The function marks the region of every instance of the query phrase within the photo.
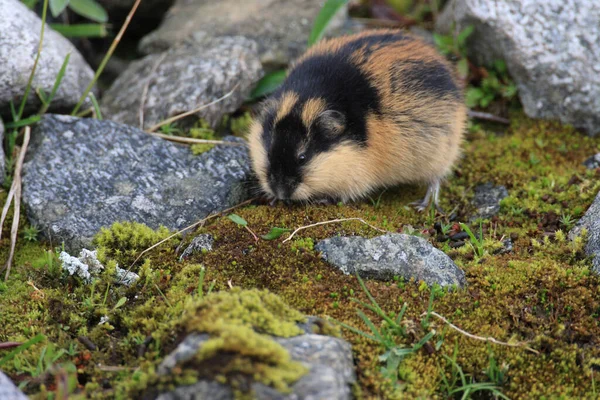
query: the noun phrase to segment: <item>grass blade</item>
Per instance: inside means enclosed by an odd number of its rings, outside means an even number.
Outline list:
[[[123,24],[120,30],[115,38],[112,43],[99,66],[92,80],[81,96],[79,101],[73,110],[71,115],[75,116],[85,101],[88,95],[94,86],[99,77],[102,73],[109,59],[110,59],[127,28],[141,1],[142,0],[136,0],[132,7]]]
[[[70,60],[71,52],[67,53],[55,80],[53,87],[49,96],[46,100],[44,105],[42,107],[39,112],[40,115],[45,113],[48,109],[52,101],[55,96],[62,81],[66,72],[67,66]]]
[[[309,47],[313,45],[319,41],[324,35],[328,26],[333,18],[340,9],[348,3],[348,0],[328,0],[323,6],[316,18],[311,32],[309,36],[308,43]]]
[[[30,125],[37,122],[41,119],[40,115],[34,115],[30,117],[25,119],[14,122],[10,122],[5,124],[5,127],[9,129],[15,129],[29,125]]]
[[[250,96],[250,100],[256,100],[260,98],[268,95],[274,92],[282,83],[286,77],[286,70],[279,70],[270,73],[264,76],[257,84],[253,90]]]
[[[50,24],[51,28],[68,38],[80,37],[91,38],[100,38],[105,37],[109,34],[104,24],[75,24],[71,25],[67,24]]]
[[[41,54],[44,35],[46,23],[47,10],[48,6],[48,0],[44,0],[42,14],[42,21],[41,26],[40,39],[36,56],[23,97],[15,121],[20,120],[23,114],[25,107],[32,85],[33,80]]]
[[[69,3],[69,0],[50,0],[49,3],[50,9],[52,16],[56,18],[58,15],[62,13]]]
[[[22,352],[26,351],[28,349],[32,346],[46,339],[46,337],[42,334],[38,334],[38,335],[27,341],[13,350],[0,360],[0,368],[9,361],[13,359],[14,357]]]
[[[93,106],[95,115],[97,120],[102,120],[102,116],[101,112],[100,107],[96,98],[93,92],[90,92],[89,95],[91,101]]]
[[[93,0],[70,0],[69,4],[69,8],[73,10],[76,13],[89,19],[97,22],[104,23],[108,21],[108,14],[100,4]]]

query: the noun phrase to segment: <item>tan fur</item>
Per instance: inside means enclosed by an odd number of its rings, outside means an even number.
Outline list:
[[[319,98],[311,98],[305,102],[302,108],[302,112],[301,117],[303,122],[305,126],[310,127],[314,121],[322,112],[326,110],[326,104],[324,100]]]
[[[275,123],[281,120],[290,113],[298,101],[298,95],[293,92],[287,92],[283,94],[282,99],[279,105],[277,115],[276,113]]]
[[[261,141],[261,137],[263,129],[261,124],[258,120],[254,120],[249,131],[248,139],[253,169],[259,181],[260,185],[267,194],[274,197],[274,195],[268,185],[267,172],[267,167],[268,163],[267,156],[267,151]]]
[[[432,93],[411,91],[409,87],[399,93],[392,90],[393,74],[402,74],[402,68],[414,68],[409,62],[427,63],[433,62],[443,64],[452,70],[451,65],[431,47],[416,39],[384,45],[369,52],[359,49],[352,54],[351,61],[368,76],[380,95],[382,115],[370,114],[367,119],[367,146],[362,147],[350,142],[340,145],[333,150],[314,157],[304,169],[303,180],[291,198],[295,200],[304,200],[321,196],[339,197],[343,200],[356,200],[381,187],[387,187],[402,183],[423,182],[432,184],[444,178],[460,156],[460,149],[466,124],[466,108],[463,103],[450,95],[444,97],[436,96]],[[321,99],[313,99],[298,105],[298,96],[291,92],[285,96],[278,107],[277,118],[285,116],[295,107],[300,107],[303,122],[308,128],[327,105]],[[310,57],[338,51],[346,44],[361,37],[380,34],[387,31],[375,30],[321,42],[311,48],[293,65],[292,69]],[[259,140],[261,128],[253,128],[250,139],[250,146],[253,163],[263,189],[273,196],[266,182],[266,153]],[[428,131],[424,132],[422,126],[411,122],[410,114],[429,125]],[[455,78],[455,82],[460,89],[460,83]],[[406,65],[397,61],[409,61]]]

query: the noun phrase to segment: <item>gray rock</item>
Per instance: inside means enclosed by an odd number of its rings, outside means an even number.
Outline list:
[[[187,258],[194,254],[199,253],[206,252],[212,250],[214,239],[212,235],[208,234],[200,234],[194,238],[188,247],[184,251],[181,255],[179,260],[182,261]]]
[[[583,164],[589,169],[595,169],[600,168],[600,153],[597,154],[592,156],[587,159]]]
[[[112,122],[53,115],[46,115],[34,129],[23,176],[23,199],[29,220],[40,228],[45,236],[55,243],[64,242],[71,254],[90,244],[92,238],[102,226],[108,226],[117,221],[137,221],[156,229],[161,224],[171,229],[180,229],[211,213],[236,204],[247,197],[246,184],[250,171],[247,150],[244,145],[231,146],[227,145],[218,146],[199,156],[193,156],[187,147],[179,146],[151,136],[135,128]],[[238,143],[244,143],[240,138],[225,138]]]
[[[450,32],[455,21],[457,32],[472,24],[475,30],[468,44],[470,56],[481,63],[488,64],[497,59],[505,60],[509,71],[518,86],[520,98],[526,112],[530,117],[551,119],[559,119],[563,122],[586,130],[591,136],[600,133],[600,44],[600,9],[596,0],[534,0],[525,2],[520,0],[450,0],[437,22],[437,31],[445,33]]]
[[[35,13],[28,9],[20,0],[0,0],[0,115],[10,115],[9,101],[13,101],[17,106],[22,99],[36,55],[40,37],[41,21]],[[71,53],[69,64],[61,84],[52,103],[52,110],[58,110],[71,109],[77,102],[87,86],[92,81],[94,73],[74,46],[65,38],[46,25],[41,55],[32,84],[33,89],[41,89],[47,93],[51,91],[58,73],[68,53]],[[38,109],[41,104],[34,90],[29,93],[26,110],[28,112]]]
[[[490,182],[480,185],[475,188],[475,194],[472,203],[477,209],[476,214],[470,219],[473,221],[479,218],[484,219],[488,219],[498,214],[500,210],[500,203],[504,198],[508,197],[508,190],[503,186],[495,186]]]
[[[598,274],[600,274],[600,194],[599,192],[593,203],[581,219],[577,223],[574,228],[570,231],[569,236],[572,240],[577,236],[581,235],[582,230],[585,228],[588,232],[587,237],[587,241],[585,250],[588,255],[592,257],[592,269]]]
[[[339,268],[346,274],[358,273],[362,277],[368,277],[383,280],[389,280],[398,275],[408,280],[412,278],[424,281],[429,285],[438,284],[442,286],[457,285],[461,287],[466,284],[465,275],[447,255],[434,247],[425,239],[415,236],[403,234],[389,234],[369,239],[361,237],[334,237],[320,241],[314,248],[322,253],[322,258]]]
[[[263,65],[270,67],[278,67],[299,56],[304,50],[314,21],[326,0],[248,0],[244,1],[232,0],[211,1],[201,0],[177,0],[174,6],[169,10],[161,26],[155,31],[143,38],[139,47],[141,52],[146,54],[164,51],[194,34],[206,33],[212,36],[241,35],[255,40],[258,44],[260,58]],[[330,30],[340,28],[347,19],[347,11],[344,7],[329,26]]]
[[[356,381],[350,344],[343,340],[332,337],[313,334],[305,334],[290,338],[273,338],[288,350],[293,360],[301,362],[309,368],[309,372],[292,386],[292,393],[287,395],[280,393],[272,388],[259,383],[253,383],[251,387],[256,398],[263,399],[283,400],[302,399],[334,399],[338,400],[351,399],[351,385]],[[170,400],[231,399],[235,398],[232,389],[225,385],[209,381],[200,381],[194,385],[177,388],[170,392],[161,394],[157,399],[164,400]],[[178,365],[193,358],[201,346],[210,336],[196,333],[186,337],[174,351],[165,358],[158,368],[158,373],[163,375],[168,373]]]
[[[197,113],[196,117],[202,117],[214,127],[220,122],[223,116],[236,110],[248,97],[254,85],[263,75],[262,67],[258,58],[255,42],[239,37],[202,38],[197,41],[189,41],[162,54],[150,55],[138,61],[133,62],[117,79],[105,94],[102,100],[103,115],[110,120],[135,126],[140,126],[141,113],[139,104],[144,100],[143,92],[147,90],[143,110],[143,124],[146,129],[172,116],[195,109],[218,99],[235,89],[232,95]]]
[[[6,162],[3,143],[4,143],[4,125],[1,118],[0,119],[0,184],[1,186],[4,182],[5,177],[6,173]]]
[[[20,391],[8,377],[0,370],[0,399],[7,400],[26,400],[29,398]]]

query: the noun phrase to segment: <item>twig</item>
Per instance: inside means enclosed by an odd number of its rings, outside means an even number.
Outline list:
[[[14,202],[13,209],[13,221],[11,231],[11,246],[8,259],[5,265],[4,269],[6,269],[5,280],[8,280],[10,273],[16,245],[20,214],[21,188],[21,174],[24,160],[30,138],[31,127],[25,126],[23,144],[21,148],[15,169],[14,178],[12,183],[15,187],[13,198]],[[0,224],[0,232],[2,228],[2,224]]]
[[[151,133],[162,127],[161,126],[169,124],[178,120],[194,114],[204,109],[220,102],[231,96],[235,91],[239,85],[239,83],[234,86],[234,87],[231,91],[227,93],[223,96],[211,102],[198,107],[198,108],[177,115],[167,119],[155,125],[150,127],[146,132]]]
[[[245,143],[233,142],[218,140],[210,140],[190,138],[185,137],[168,135],[154,132],[146,132],[153,136],[161,138],[165,140],[181,143],[192,144],[216,144],[236,146],[245,146]]]
[[[131,269],[142,256],[148,252],[159,246],[165,242],[182,233],[199,225],[204,223],[209,220],[223,214],[234,210],[245,205],[249,204],[258,198],[252,198],[220,212],[215,213],[208,216],[182,229],[141,252],[138,256],[133,262],[127,270],[128,273]],[[122,275],[127,277],[127,274]]]
[[[536,354],[540,352],[528,346],[526,342],[511,343],[505,342],[500,341],[492,337],[484,337],[475,335],[463,330],[455,325],[451,323],[445,318],[436,312],[431,311],[429,312],[425,312],[420,316],[424,316],[428,314],[436,317],[441,320],[453,329],[462,334],[472,339],[483,341],[505,346],[512,347],[523,348],[527,350]]]
[[[142,0],[136,0],[132,7],[115,39],[114,39],[105,56],[101,62],[92,80],[82,95],[79,101],[70,115],[76,115],[79,109],[82,105],[87,97],[88,94],[92,89],[94,85],[103,71],[107,63],[111,57],[130,23],[132,18],[136,11],[141,1]]]
[[[148,91],[149,89],[150,83],[154,80],[157,69],[164,60],[168,54],[167,52],[164,52],[156,61],[152,67],[147,80],[144,85],[141,97],[139,109],[138,113],[139,115],[139,126],[142,131],[144,128],[144,109]]]
[[[510,121],[509,120],[489,113],[470,110],[468,112],[469,117],[477,119],[485,120],[499,123],[509,125]]]
[[[289,235],[283,242],[283,243],[287,242],[293,238],[299,231],[304,230],[309,228],[323,225],[328,224],[343,222],[350,221],[358,221],[368,226],[373,229],[383,233],[389,233],[389,232],[374,226],[368,223],[361,218],[344,218],[342,219],[337,219],[326,221],[316,223],[304,226],[298,228]]]
[[[260,241],[259,240],[258,236],[257,236],[247,225],[243,227],[253,236],[253,237],[255,241],[256,242]]]
[[[0,344],[0,350],[4,350],[14,348],[19,346],[23,344],[20,342],[3,342],[1,343]]]

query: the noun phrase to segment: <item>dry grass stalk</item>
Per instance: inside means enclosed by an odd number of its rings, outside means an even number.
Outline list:
[[[10,193],[13,193],[12,197],[13,209],[13,220],[11,230],[11,245],[9,253],[9,257],[4,267],[6,269],[5,280],[8,280],[10,273],[15,250],[16,246],[19,222],[20,218],[21,186],[21,174],[25,156],[30,139],[31,129],[28,125],[24,130],[24,135],[23,144],[20,150],[16,166],[11,189],[7,200],[3,210],[2,217],[0,220],[0,235],[2,230],[3,224],[11,202],[11,198]]]
[[[283,243],[287,242],[293,238],[298,232],[309,228],[328,224],[344,222],[349,221],[358,221],[367,226],[373,229],[383,233],[391,233],[368,223],[361,218],[343,218],[341,219],[337,219],[326,221],[316,223],[304,226],[298,228],[289,235],[283,242]]]

